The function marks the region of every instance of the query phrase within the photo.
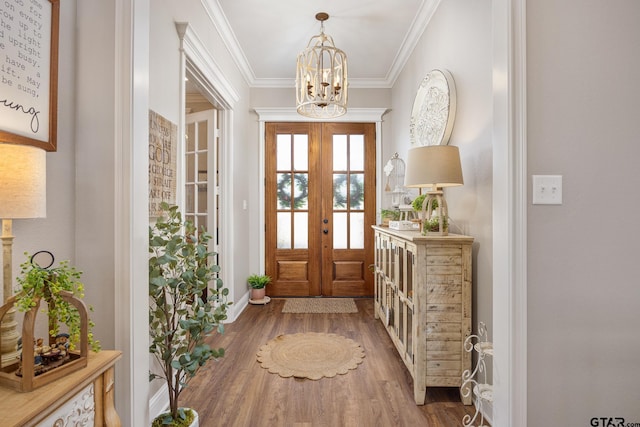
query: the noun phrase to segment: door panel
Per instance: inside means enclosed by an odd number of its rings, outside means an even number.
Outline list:
[[[319,222],[320,208],[320,182],[315,178],[319,173],[319,125],[306,123],[266,123],[265,207],[266,241],[266,273],[274,280],[267,288],[269,295],[305,296],[320,295],[319,236],[309,231],[309,224]]]
[[[270,296],[361,296],[373,294],[373,282],[366,266],[373,263],[373,234],[370,226],[375,222],[375,128],[373,124],[285,123],[267,123],[266,128],[265,202],[266,242],[266,272],[274,279],[267,289]]]
[[[199,231],[203,226],[213,238],[209,242],[209,250],[214,253],[211,261],[216,264],[220,264],[219,246],[222,238],[219,225],[220,198],[219,193],[219,131],[218,110],[211,109],[186,115],[185,182],[184,188],[185,196],[184,217],[196,226]]]
[[[339,123],[325,123],[322,129],[322,198],[323,218],[330,220],[329,232],[322,235],[322,294],[329,296],[368,296],[373,294],[373,279],[366,266],[373,264],[373,233],[371,227],[375,221],[375,129],[373,124]]]

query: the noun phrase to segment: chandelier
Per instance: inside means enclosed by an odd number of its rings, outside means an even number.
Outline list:
[[[334,118],[344,115],[347,110],[347,61],[346,54],[340,49],[336,48],[332,37],[324,34],[324,23],[329,17],[328,13],[320,12],[315,17],[321,24],[321,34],[312,37],[307,46],[297,57],[296,89],[297,105],[297,112],[302,115],[313,118]]]

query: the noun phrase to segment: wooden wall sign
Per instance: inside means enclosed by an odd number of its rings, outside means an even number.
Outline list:
[[[160,205],[162,201],[172,204],[176,203],[176,182],[177,129],[177,125],[171,122],[154,111],[150,110],[149,113],[149,217],[158,217],[160,214]]]
[[[0,142],[31,145],[50,151],[56,151],[57,119],[58,49],[59,19],[59,0],[4,0],[0,11]]]

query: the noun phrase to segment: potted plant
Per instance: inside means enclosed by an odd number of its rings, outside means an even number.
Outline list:
[[[424,201],[427,196],[426,192],[425,194],[418,195],[412,202],[412,207],[414,211],[418,213],[418,217],[421,219],[425,219],[421,217],[422,213],[422,208]],[[433,210],[437,209],[438,205],[437,199],[434,198],[432,201],[432,210]]]
[[[79,299],[84,298],[84,285],[80,280],[82,272],[71,266],[68,260],[61,261],[58,267],[50,268],[54,261],[53,255],[47,251],[41,251],[31,256],[26,252],[27,260],[21,264],[21,272],[17,279],[19,286],[16,290],[15,306],[20,312],[26,312],[37,306],[40,300],[46,301],[47,305],[46,311],[49,318],[49,336],[54,337],[60,334],[60,323],[65,324],[67,328],[69,349],[72,350],[79,344],[81,332],[81,318],[76,308],[64,297],[65,293],[70,294]],[[91,331],[95,325],[92,320],[88,318],[88,331],[87,336],[89,345],[93,351],[98,352],[100,348],[100,342],[94,339],[94,335]],[[44,268],[34,261],[34,257],[40,254],[47,254],[52,258],[48,267]],[[89,305],[89,311],[94,310]]]
[[[269,275],[253,274],[247,278],[247,282],[251,290],[251,300],[255,301],[264,300],[266,293],[266,285],[270,283],[272,279]]]
[[[168,216],[159,218],[155,224],[149,228],[149,296],[150,300],[149,317],[151,343],[148,349],[160,365],[161,374],[150,372],[150,380],[163,379],[166,383],[169,395],[169,412],[158,416],[152,426],[182,426],[197,425],[197,415],[194,410],[179,407],[179,398],[182,391],[209,360],[224,357],[224,348],[213,349],[205,342],[206,338],[216,331],[222,333],[228,307],[231,303],[227,302],[228,291],[218,277],[219,267],[211,262],[213,253],[208,251],[208,243],[212,236],[202,229],[199,233],[191,221],[184,221],[177,207],[162,203],[161,208]]]
[[[425,235],[429,233],[435,233],[439,232],[439,216],[434,216],[429,219],[423,220],[422,233]],[[448,233],[448,218],[445,216],[443,219],[443,231]]]
[[[53,255],[47,251],[41,251],[31,256],[27,254],[27,261],[21,264],[21,273],[17,280],[20,286],[15,289],[16,295],[7,297],[4,305],[0,306],[0,319],[5,320],[5,315],[10,314],[9,318],[13,320],[14,308],[24,313],[22,324],[22,335],[17,340],[17,353],[14,341],[9,341],[9,362],[0,372],[0,384],[22,392],[28,392],[49,383],[70,373],[86,367],[90,348],[97,352],[101,349],[99,342],[95,340],[91,331],[93,324],[89,316],[89,311],[82,300],[84,296],[84,287],[80,280],[81,272],[70,266],[68,261],[61,262],[59,267],[50,268],[54,262]],[[48,339],[36,336],[36,317],[43,301],[47,304],[41,311],[48,313]],[[51,261],[43,268],[34,258],[42,254],[47,254]],[[61,329],[61,324],[66,325],[66,330]]]
[[[439,217],[437,214],[438,202],[436,198],[432,199],[432,215],[430,216],[422,217],[422,207],[427,196],[426,193],[418,196],[413,200],[412,205],[414,211],[418,212],[418,216],[422,223],[421,229],[423,234],[425,234],[439,231]],[[448,219],[445,215],[443,219],[443,231],[448,231]]]
[[[389,225],[389,221],[396,221],[400,219],[400,212],[399,210],[391,209],[381,209],[380,214],[382,225],[387,226]]]

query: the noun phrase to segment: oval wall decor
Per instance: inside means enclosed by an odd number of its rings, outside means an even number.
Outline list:
[[[421,83],[415,98],[410,121],[410,141],[412,145],[420,146],[425,145],[444,145],[448,144],[454,123],[456,106],[456,94],[454,81],[452,76],[448,71],[435,69],[428,73]]]

